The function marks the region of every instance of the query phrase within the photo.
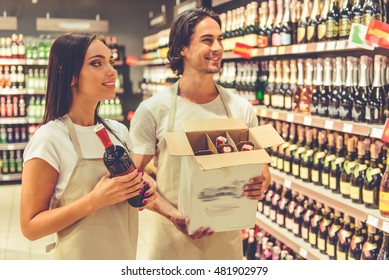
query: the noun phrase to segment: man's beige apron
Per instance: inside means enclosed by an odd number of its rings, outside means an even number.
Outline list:
[[[114,260],[115,259],[135,259],[136,255],[136,248],[138,224],[138,214],[136,209],[130,206],[125,201],[114,205],[105,207],[85,217],[63,230],[57,233],[57,242],[54,255],[55,259],[93,260],[100,259]],[[69,117],[66,115],[63,119],[69,131],[70,138],[78,157],[77,163],[70,178],[69,182],[62,195],[59,201],[58,207],[66,205],[78,199],[92,191],[102,176],[106,174],[107,170],[102,159],[84,159],[82,153],[75,129]]]
[[[241,260],[243,256],[242,249],[241,230],[216,233],[212,236],[206,237],[199,239],[193,240],[182,233],[174,226],[172,222],[157,213],[153,213],[151,224],[151,238],[148,258],[156,260],[164,259],[168,260],[181,259],[191,259],[195,260],[216,259]],[[181,169],[181,161],[179,157],[170,156],[167,149],[165,140],[162,140],[158,163],[157,181],[159,190],[163,197],[169,201],[175,207],[177,207],[178,199],[178,191],[180,178],[179,174],[186,171]],[[173,92],[171,106],[169,114],[167,132],[173,132],[176,109],[178,82],[171,87]],[[225,94],[222,88],[217,87],[229,119],[231,117],[231,113],[227,105]]]

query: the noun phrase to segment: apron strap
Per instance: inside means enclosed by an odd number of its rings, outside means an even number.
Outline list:
[[[131,154],[132,153],[130,149],[128,147],[124,139],[123,139],[112,130],[109,126],[105,120],[101,119],[101,122],[106,129],[110,128],[110,131],[114,136],[123,146],[127,151],[128,152]]]
[[[62,118],[64,122],[68,129],[70,138],[75,150],[79,160],[83,158],[83,156],[76,132],[73,123],[67,113],[63,118]]]
[[[167,132],[173,132],[174,125],[174,121],[176,109],[178,90],[179,81],[178,81],[172,86],[172,88],[171,107],[169,112]],[[232,118],[232,114],[229,107],[228,106],[227,101],[226,94],[223,88],[216,84],[216,87],[218,91],[220,96],[228,118]]]

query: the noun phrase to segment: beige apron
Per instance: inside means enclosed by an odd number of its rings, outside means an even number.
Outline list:
[[[95,212],[81,219],[63,230],[57,232],[57,242],[54,254],[55,259],[91,260],[102,259],[135,259],[136,255],[137,234],[138,226],[138,213],[136,209],[130,206],[126,201],[120,203],[102,208]],[[102,159],[84,159],[82,153],[75,129],[69,117],[66,115],[63,119],[68,129],[71,140],[78,157],[77,163],[73,171],[68,184],[60,198],[58,207],[66,205],[89,193],[93,189],[100,179],[107,171]]]
[[[217,259],[242,260],[243,256],[242,249],[241,230],[216,233],[212,236],[207,237],[200,239],[193,240],[182,233],[174,226],[172,222],[157,213],[153,213],[151,224],[151,235],[148,259],[161,260],[161,259],[172,260],[176,259],[187,260],[191,259],[196,260]],[[179,175],[181,171],[181,159],[178,157],[170,156],[167,149],[165,140],[162,140],[158,163],[158,169],[157,176],[158,188],[164,198],[168,200],[173,206],[177,207],[178,197],[178,191],[180,179]],[[167,132],[173,132],[176,109],[178,86],[178,82],[171,87],[173,92],[169,114]],[[232,117],[226,102],[226,98],[222,88],[217,87],[228,117]]]

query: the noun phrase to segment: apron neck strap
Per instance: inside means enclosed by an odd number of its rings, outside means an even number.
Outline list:
[[[171,105],[169,113],[168,122],[167,132],[173,132],[176,109],[179,81],[178,81],[172,86],[172,90]],[[223,88],[216,84],[216,87],[218,91],[220,96],[228,118],[232,118],[232,115],[229,107],[228,106],[227,101],[226,94]]]
[[[64,122],[68,129],[69,135],[74,148],[79,159],[82,159],[83,157],[81,149],[75,129],[74,125],[71,120],[67,113],[63,118],[62,118]]]

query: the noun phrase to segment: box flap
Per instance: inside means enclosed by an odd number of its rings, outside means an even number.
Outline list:
[[[251,128],[250,127],[250,132],[249,134],[250,140],[253,140],[257,146],[256,148],[267,148],[273,146],[282,144],[285,142],[283,138],[279,135],[272,125],[268,124],[266,125],[259,126]]]
[[[165,136],[165,138],[167,145],[168,150],[170,155],[177,156],[183,156],[194,155],[192,148],[185,133],[179,133],[167,132]]]
[[[269,163],[272,162],[270,157],[265,150],[261,149],[262,150],[257,150],[241,152],[237,152],[221,154],[200,156],[195,157],[197,162],[203,170],[208,170],[226,167],[233,166],[253,164]]]
[[[247,128],[244,121],[241,119],[229,119],[225,118],[227,119],[210,119],[194,120],[190,120],[181,122],[182,127],[185,132],[202,131],[212,131],[216,130],[223,131],[238,129],[243,129]]]

